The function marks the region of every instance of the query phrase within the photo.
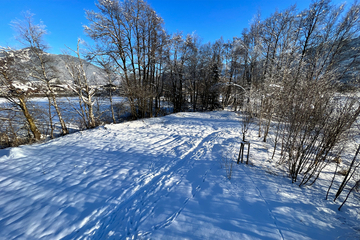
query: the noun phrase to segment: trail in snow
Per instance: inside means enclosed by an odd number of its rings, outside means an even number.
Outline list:
[[[251,187],[255,189],[256,189],[259,194],[259,195],[263,200],[265,202],[268,209],[269,214],[274,221],[274,223],[282,239],[284,240],[284,237],[280,228],[278,227],[277,220],[272,211],[268,203],[262,194],[260,189],[258,188],[250,175],[245,172],[244,168],[240,168],[243,173],[244,173],[246,177],[250,179],[253,186]]]
[[[177,137],[174,141],[165,138],[155,144],[152,148],[157,148],[157,145],[164,146],[164,142],[168,143],[181,142],[182,144],[174,144],[170,151],[180,156],[173,161],[169,161],[163,166],[156,167],[152,166],[151,172],[143,175],[140,181],[134,186],[133,194],[129,196],[108,214],[105,219],[93,219],[93,231],[79,231],[73,236],[69,238],[80,236],[83,234],[97,239],[106,237],[121,238],[137,235],[148,235],[150,232],[144,233],[138,232],[139,225],[152,215],[157,203],[160,199],[168,196],[170,192],[176,190],[176,186],[180,184],[185,176],[193,167],[199,159],[207,153],[210,154],[213,146],[221,134],[219,131],[207,130],[200,121],[202,132],[197,133],[200,137],[192,138],[187,142],[189,149],[180,150],[177,148],[184,148],[182,139]],[[185,206],[190,197],[187,197],[182,205],[169,217],[151,227],[151,230],[159,229],[169,225],[172,222]],[[199,183],[191,197],[194,197],[201,188],[201,183]],[[204,182],[208,169],[204,173],[202,182]],[[164,131],[173,131],[173,129],[167,129]],[[85,230],[88,226],[83,227]]]
[[[176,218],[186,206],[189,200],[195,197],[197,193],[201,190],[202,186],[206,179],[207,175],[211,170],[213,166],[210,167],[210,168],[206,170],[204,174],[201,177],[202,181],[200,182],[195,183],[196,187],[194,192],[193,190],[191,196],[186,198],[182,206],[171,215],[164,220],[151,227],[151,229],[145,232],[140,232],[136,235],[141,236],[146,236],[150,234],[155,230],[156,230],[169,226]],[[204,150],[203,152],[204,144],[200,145],[199,143],[196,148],[188,153],[186,158],[191,161],[198,160],[204,155]],[[212,148],[208,146],[213,144],[213,143],[216,138],[212,140],[208,141],[205,140],[211,136],[207,136],[202,142],[203,143],[207,143],[206,150],[207,152],[211,152]],[[184,174],[183,174],[180,179],[182,179],[186,175]],[[214,133],[210,135],[218,134],[216,131],[215,133]],[[176,183],[177,186],[180,182],[180,181]],[[192,169],[188,169],[187,174],[190,170]],[[193,167],[193,164],[190,166]]]

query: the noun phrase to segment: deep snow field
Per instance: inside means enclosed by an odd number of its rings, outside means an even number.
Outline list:
[[[300,188],[289,179],[284,172],[278,169],[275,162],[269,162],[272,153],[271,140],[264,144],[257,136],[256,125],[250,131],[248,137],[251,141],[250,164],[234,164],[231,181],[227,177],[222,163],[225,158],[235,160],[240,140],[240,117],[232,112],[223,111],[202,113],[181,113],[155,118],[104,126],[72,134],[43,143],[0,150],[0,239],[207,239],[360,239],[358,200],[353,195],[339,213],[338,209],[340,202],[333,203],[331,193],[329,200],[324,200],[328,184],[323,178],[331,177],[326,175],[312,187]]]

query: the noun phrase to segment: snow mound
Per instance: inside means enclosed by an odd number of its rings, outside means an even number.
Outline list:
[[[26,157],[26,155],[21,147],[12,147],[14,148],[9,148],[0,150],[0,162],[9,159],[14,159]]]

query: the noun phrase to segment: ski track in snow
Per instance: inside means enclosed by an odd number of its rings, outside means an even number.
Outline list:
[[[282,240],[284,240],[284,237],[280,228],[278,227],[277,220],[272,211],[268,203],[262,194],[260,189],[257,186],[254,181],[251,177],[250,175],[245,172],[244,168],[241,168],[241,170],[245,175],[245,176],[249,178],[253,184],[253,188],[255,188],[259,194],[259,195],[263,200],[265,202],[269,212],[269,214],[274,221],[274,223],[276,227],[277,228]]]
[[[93,237],[99,239],[107,237],[108,231],[112,231],[120,226],[126,226],[123,233],[120,232],[118,237],[123,237],[135,236],[139,226],[143,220],[153,213],[155,206],[159,199],[167,195],[171,191],[181,182],[183,177],[189,172],[194,164],[194,160],[199,159],[204,153],[204,147],[208,152],[211,148],[203,146],[212,142],[217,138],[218,132],[213,132],[197,142],[193,143],[194,145],[190,150],[180,156],[177,163],[167,167],[169,169],[155,169],[144,178],[148,178],[151,174],[152,179],[149,181],[137,183],[136,192],[125,201],[117,206],[113,211],[106,219],[102,219],[102,222],[96,231]],[[185,206],[189,198],[187,198],[181,208],[168,218],[162,222],[152,227],[152,230],[159,229],[169,225],[172,222]],[[169,182],[175,175],[179,175],[178,180],[169,185],[165,182]],[[197,192],[201,189],[199,184],[195,191]],[[206,170],[203,180],[204,182],[207,172]],[[142,234],[147,236],[150,232]],[[116,236],[114,232],[112,237]],[[196,193],[191,196],[195,197]]]
[[[147,119],[102,127],[65,136],[45,143],[0,150],[0,239],[170,239],[324,239],[329,239],[345,235],[350,229],[348,225],[342,225],[348,215],[335,212],[336,206],[330,202],[325,202],[313,192],[297,188],[280,176],[267,175],[258,167],[235,164],[231,181],[225,178],[225,170],[219,167],[223,153],[229,150],[237,152],[240,132],[240,125],[236,114],[229,112],[212,112],[210,113],[179,113],[160,118]],[[262,143],[254,142],[251,149],[250,159],[259,165],[264,161],[269,159],[269,152]]]

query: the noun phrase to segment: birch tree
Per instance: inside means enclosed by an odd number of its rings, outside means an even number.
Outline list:
[[[81,40],[78,38],[77,49],[75,50],[70,49],[75,55],[77,57],[68,56],[66,63],[66,67],[71,77],[72,82],[69,86],[72,91],[78,96],[79,100],[79,109],[75,108],[75,110],[81,117],[86,128],[92,128],[96,127],[96,120],[94,114],[94,106],[95,102],[94,98],[96,91],[96,87],[90,85],[89,78],[92,77],[96,77],[96,75],[92,76],[88,76],[86,71],[86,67],[87,63],[81,58],[80,47]]]
[[[29,61],[29,56],[27,50],[20,50],[16,51],[11,49],[6,49],[2,48],[4,49],[0,49],[0,82],[2,87],[1,92],[4,97],[10,102],[19,108],[23,114],[26,120],[30,130],[35,140],[40,140],[41,134],[37,126],[34,118],[30,112],[28,106],[28,95],[32,90],[31,86],[27,85],[28,81],[28,76],[26,72],[22,66],[22,64]]]
[[[55,83],[58,79],[57,69],[54,65],[52,56],[45,51],[48,49],[43,37],[47,34],[46,27],[42,22],[35,24],[33,18],[33,14],[29,12],[26,12],[23,20],[12,21],[12,24],[17,33],[16,39],[25,47],[28,48],[30,56],[30,60],[26,66],[30,76],[45,85],[45,93],[48,99],[49,105],[49,116],[51,128],[52,129],[51,136],[53,136],[53,128],[51,112],[51,106],[54,106],[61,126],[61,134],[64,135],[69,133],[57,102],[55,87],[57,87]]]

